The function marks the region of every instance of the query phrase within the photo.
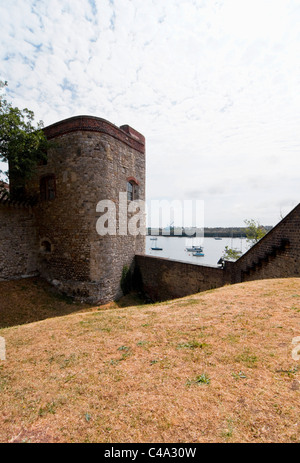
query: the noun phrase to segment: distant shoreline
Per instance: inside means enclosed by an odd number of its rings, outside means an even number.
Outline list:
[[[155,237],[153,238],[160,236],[160,237],[173,238],[191,238],[202,237],[203,235],[197,234],[199,235],[193,234],[195,235],[184,234],[184,233],[180,235],[174,234],[161,234],[163,233],[157,234],[148,234],[147,232],[146,236]],[[212,234],[204,234],[204,239],[205,238],[211,237],[212,238],[221,238],[219,239],[226,238],[246,238],[246,234],[231,234],[233,235],[226,234],[217,236]]]
[[[178,228],[165,229],[149,228],[146,229],[146,236],[158,237],[156,236],[170,237],[195,238],[196,236],[200,237],[201,236],[215,238],[246,238],[246,228],[239,227],[225,228],[220,227],[212,228],[204,228],[204,231],[199,229],[192,234],[192,228],[188,234],[183,230],[178,227]],[[264,226],[264,227],[268,233],[273,227],[271,226]]]

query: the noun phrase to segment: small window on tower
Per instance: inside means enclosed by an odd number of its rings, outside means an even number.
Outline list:
[[[139,189],[138,184],[137,182],[133,180],[129,180],[128,182],[127,180],[127,198],[129,201],[136,200],[137,200],[139,196],[139,192],[138,191]]]
[[[40,181],[40,192],[41,200],[51,200],[55,199],[56,195],[56,187],[55,176],[53,175],[47,175],[49,176],[42,177]]]
[[[130,201],[134,200],[133,199],[133,187],[132,182],[127,182],[127,199]]]

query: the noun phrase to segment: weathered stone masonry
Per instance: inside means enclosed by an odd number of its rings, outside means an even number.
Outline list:
[[[37,236],[35,218],[33,211],[29,206],[20,204],[11,204],[0,201],[0,279],[8,279],[26,277],[35,275],[37,270]]]
[[[142,280],[142,288],[147,295],[154,301],[159,301],[182,297],[199,292],[222,286],[228,282],[225,278],[229,276],[220,268],[199,265],[144,255],[139,255],[135,256],[136,268]]]
[[[132,265],[136,252],[144,252],[144,235],[132,236],[100,236],[96,230],[96,222],[101,214],[95,210],[99,201],[105,199],[115,202],[118,211],[119,192],[126,192],[128,179],[137,179],[139,199],[145,199],[145,138],[129,126],[117,127],[103,119],[87,116],[78,116],[57,123],[45,128],[46,137],[54,143],[49,150],[47,164],[38,167],[37,174],[26,187],[28,195],[39,196],[43,179],[47,189],[47,179],[51,178],[52,189],[46,198],[41,197],[32,212],[36,226],[35,233],[36,241],[28,251],[28,255],[35,256],[36,268],[42,276],[53,283],[60,289],[70,294],[86,300],[104,302],[115,299],[121,295],[120,284],[123,267]],[[6,252],[8,261],[14,261],[15,257]],[[0,247],[4,249],[4,241]]]
[[[230,282],[235,283],[252,280],[273,278],[300,277],[300,203],[265,236],[261,240],[239,259],[234,263],[227,263],[225,270],[230,276]]]

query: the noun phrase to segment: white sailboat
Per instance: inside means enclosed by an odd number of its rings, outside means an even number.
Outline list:
[[[164,249],[156,245],[152,245],[154,246],[151,246],[151,250],[160,251]],[[157,241],[157,238],[153,238],[153,241]]]

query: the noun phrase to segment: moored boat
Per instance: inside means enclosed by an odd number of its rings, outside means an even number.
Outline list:
[[[198,252],[194,252],[193,255],[194,256],[198,256],[196,257],[202,256],[203,258],[204,254],[204,253],[200,251],[196,251]]]
[[[164,249],[156,245],[152,245],[154,246],[151,246],[151,250],[160,251]],[[157,238],[153,238],[153,241],[157,241]]]
[[[201,252],[203,251],[203,247],[201,246],[195,246],[197,245],[193,246],[184,248],[187,250],[185,251],[192,252]]]

